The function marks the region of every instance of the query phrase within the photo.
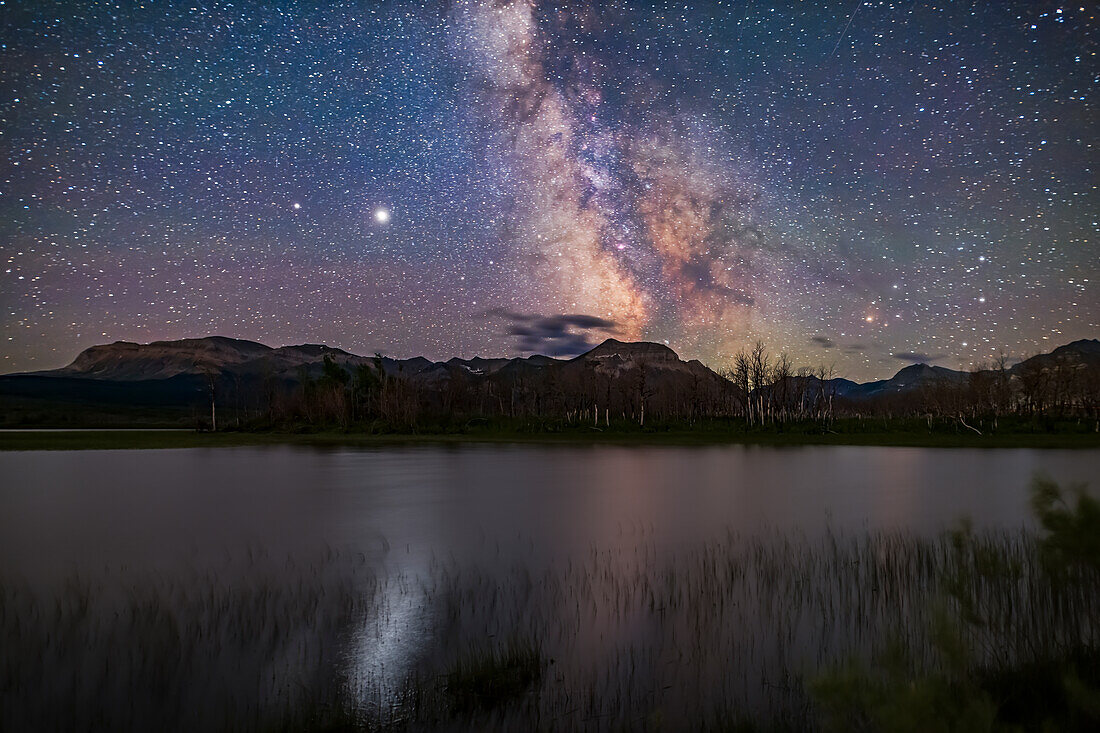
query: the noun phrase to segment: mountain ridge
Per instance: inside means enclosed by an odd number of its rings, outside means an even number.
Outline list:
[[[69,377],[115,381],[144,381],[168,378],[184,374],[203,375],[214,369],[239,372],[243,374],[296,377],[298,367],[318,367],[327,355],[344,368],[374,363],[375,357],[358,355],[337,347],[310,343],[273,347],[254,341],[218,335],[155,342],[144,343],[120,341],[89,347],[78,354],[70,364],[57,369],[5,374],[0,377]],[[690,371],[705,370],[717,376],[715,372],[698,360],[683,361],[669,346],[653,342],[625,342],[609,338],[573,359],[561,359],[539,354],[523,357],[452,357],[444,361],[433,361],[422,356],[401,359],[383,357],[385,372],[412,377],[439,368],[461,368],[474,375],[489,375],[521,362],[536,367],[596,361],[605,371],[621,372],[639,364],[675,366]],[[939,379],[954,382],[965,378],[970,372],[917,362],[902,368],[889,378],[860,383],[840,377],[831,380],[843,386],[843,393],[898,391]],[[1100,363],[1100,339],[1080,339],[1018,362],[1007,370],[1017,374],[1023,365],[1036,359],[1041,365],[1062,357]]]
[[[744,393],[730,380],[695,359],[684,361],[667,345],[650,342],[624,342],[610,338],[571,360],[540,356],[431,360],[421,356],[404,359],[381,357],[382,375],[377,371],[379,357],[358,355],[319,343],[272,347],[258,342],[221,336],[140,343],[122,341],[89,347],[60,369],[0,375],[0,423],[26,422],[18,416],[40,409],[68,412],[76,405],[111,405],[118,408],[194,410],[216,391],[226,400],[255,405],[270,402],[272,394],[300,392],[302,384],[323,382],[328,359],[346,372],[346,385],[363,379],[398,378],[444,413],[456,394],[473,395],[478,404],[519,394],[538,403],[566,400],[573,404],[614,403],[627,410],[632,400],[670,413],[694,409],[690,405],[736,404]],[[890,400],[930,386],[966,387],[972,373],[921,363],[904,366],[891,378],[859,383],[840,377],[824,380],[811,376],[789,375],[783,393],[838,397],[857,411],[877,400]],[[1019,383],[1055,366],[1100,368],[1100,339],[1081,339],[1006,367],[1004,376]]]

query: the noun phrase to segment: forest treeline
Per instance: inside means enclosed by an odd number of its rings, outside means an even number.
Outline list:
[[[1100,364],[1068,354],[1040,355],[1011,366],[1006,357],[966,372],[914,367],[913,382],[859,384],[838,378],[830,365],[795,368],[786,353],[771,354],[762,342],[736,354],[728,367],[717,371],[675,358],[647,359],[645,353],[616,361],[613,367],[598,359],[580,359],[537,366],[516,360],[507,368],[485,373],[450,364],[445,376],[428,379],[380,356],[346,364],[327,354],[318,369],[301,368],[295,380],[260,379],[249,382],[212,372],[208,377],[208,412],[196,411],[195,419],[219,427],[285,428],[297,426],[379,430],[428,429],[442,425],[461,426],[494,419],[605,429],[618,425],[674,424],[689,427],[703,420],[733,420],[751,429],[811,422],[827,428],[839,418],[921,418],[929,421],[951,421],[967,430],[996,429],[998,420],[1008,417],[1053,420],[1100,420]]]

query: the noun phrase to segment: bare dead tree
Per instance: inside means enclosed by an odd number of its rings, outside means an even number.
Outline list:
[[[750,367],[751,361],[749,355],[742,349],[735,354],[732,375],[732,380],[737,390],[737,397],[741,404],[742,415],[751,427],[753,423],[753,417],[751,409],[751,399],[750,392],[751,386]]]
[[[814,372],[817,380],[817,400],[818,404],[817,411],[818,418],[827,426],[831,421],[833,416],[833,403],[836,391],[835,378],[836,372],[835,365],[821,363]]]
[[[201,367],[201,372],[210,401],[211,432],[217,432],[216,409],[216,400],[217,390],[221,375],[219,370],[213,365],[208,364]]]
[[[751,400],[750,401],[760,424],[764,424],[765,418],[764,409],[765,391],[767,387],[770,374],[770,358],[762,341],[756,341],[749,355],[749,375]]]
[[[770,394],[773,418],[782,422],[789,418],[789,396],[793,366],[786,352],[781,352],[772,368]]]

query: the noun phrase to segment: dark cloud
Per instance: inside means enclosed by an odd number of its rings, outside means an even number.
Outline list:
[[[896,352],[891,354],[892,358],[902,361],[920,363],[927,363],[936,361],[945,357],[945,354],[929,354],[921,352],[910,352]]]
[[[535,314],[526,314],[500,309],[494,309],[487,312],[487,316],[502,318],[510,322],[506,329],[506,333],[516,338],[516,350],[522,352],[532,352],[554,357],[575,356],[592,349],[598,342],[590,337],[596,335],[589,332],[596,331],[614,333],[617,327],[615,322],[595,316],[580,314],[567,314],[546,316]]]
[[[821,336],[814,336],[809,339],[812,344],[825,349],[831,348],[835,346],[835,342],[827,337]]]
[[[867,350],[868,346],[866,344],[856,343],[845,345],[842,349],[846,352],[862,352]]]

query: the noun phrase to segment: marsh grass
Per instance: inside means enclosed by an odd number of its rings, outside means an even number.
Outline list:
[[[256,728],[311,723],[318,713],[342,704],[333,687],[342,630],[364,611],[365,598],[346,576],[333,575],[321,559],[310,568],[319,572],[312,582],[283,583],[284,576],[257,575],[244,582],[215,570],[180,578],[132,575],[116,567],[94,577],[76,574],[64,579],[60,587],[43,590],[21,580],[0,583],[0,627],[5,649],[0,658],[0,728],[7,730],[157,729],[163,727],[200,729],[210,724],[249,719]]]
[[[1051,678],[1076,674],[1086,697],[1098,682],[1100,570],[1084,564],[1065,572],[1043,558],[1044,539],[1026,532],[961,532],[933,539],[891,532],[854,535],[719,537],[673,548],[658,545],[644,527],[637,527],[630,541],[552,562],[517,554],[496,567],[437,557],[418,570],[369,562],[357,552],[328,550],[311,557],[272,558],[253,550],[220,566],[172,576],[113,567],[74,573],[52,584],[7,578],[0,581],[0,730],[812,730],[829,721],[830,710],[866,723],[866,707],[913,687],[913,705],[934,705],[980,691],[984,715],[1010,711],[1021,690],[1069,689]]]
[[[967,521],[943,538],[947,553],[937,573],[942,582],[925,635],[916,639],[896,631],[868,660],[851,658],[810,682],[829,730],[945,731],[1096,730],[1100,725],[1100,535],[1100,504],[1079,485],[1065,494],[1052,481],[1038,476],[1032,485],[1032,506],[1044,532],[1012,544],[975,535]]]
[[[545,664],[542,654],[537,645],[529,641],[514,639],[504,646],[473,651],[456,661],[445,675],[445,691],[453,710],[460,713],[478,710],[490,710],[499,708],[521,697],[541,678]]]

